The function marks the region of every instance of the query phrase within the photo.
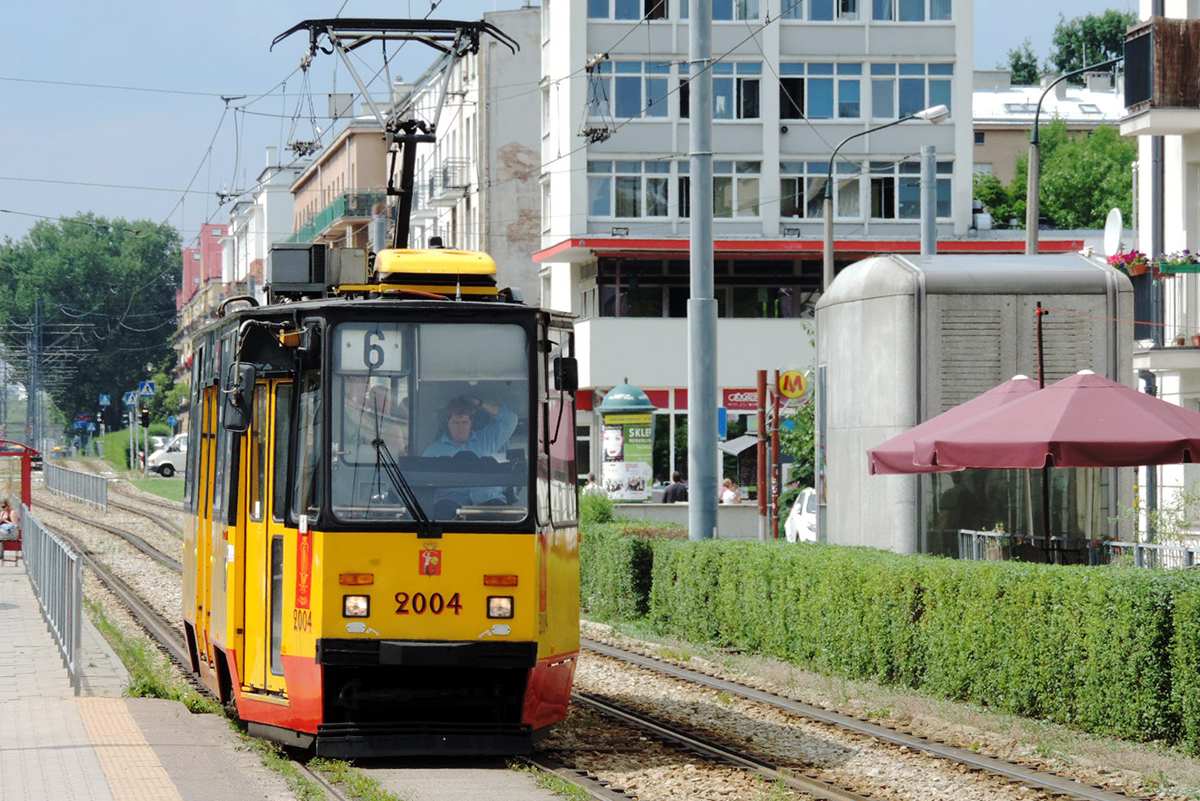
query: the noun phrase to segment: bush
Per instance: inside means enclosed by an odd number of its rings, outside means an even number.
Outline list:
[[[581,525],[602,524],[612,522],[614,518],[614,502],[602,493],[593,492],[581,494],[579,501],[579,517]]]
[[[899,684],[945,697],[1132,740],[1161,740],[1200,754],[1200,571],[1044,565],[1015,562],[973,562],[827,545],[708,540],[694,543],[665,537],[651,539],[630,535],[636,527],[618,522],[586,530],[581,549],[585,608],[597,615],[630,619],[643,616],[662,633],[714,646],[752,651],[837,676]]]

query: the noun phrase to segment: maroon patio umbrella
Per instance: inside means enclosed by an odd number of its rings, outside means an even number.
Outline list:
[[[1023,376],[1017,376],[990,390],[868,450],[869,474],[899,474],[947,472],[964,469],[956,466],[921,465],[914,463],[914,443],[919,439],[925,439],[936,436],[939,432],[954,428],[980,415],[1038,390],[1038,382]]]
[[[914,456],[916,464],[946,468],[1124,467],[1200,461],[1200,414],[1161,400],[1086,370],[957,425],[915,439]]]

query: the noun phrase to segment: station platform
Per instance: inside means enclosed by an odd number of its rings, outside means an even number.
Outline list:
[[[90,622],[84,621],[81,694],[77,697],[58,649],[44,621],[23,564],[0,563],[0,801],[209,801],[213,798],[283,800],[293,798],[281,777],[263,767],[254,753],[247,750],[225,719],[215,715],[194,715],[176,701],[122,697],[129,682],[123,664]]]

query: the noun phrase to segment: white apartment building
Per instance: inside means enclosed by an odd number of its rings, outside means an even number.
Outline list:
[[[526,302],[537,304],[540,285],[532,254],[540,248],[539,130],[540,8],[529,8],[485,13],[482,18],[521,44],[515,53],[495,37],[483,36],[479,53],[460,59],[451,69],[445,102],[437,121],[436,144],[418,146],[414,210],[409,246],[426,247],[433,236],[440,237],[446,248],[487,251],[496,261],[498,285],[520,287]],[[402,94],[398,107],[402,117],[433,121],[442,83],[436,64]]]
[[[842,140],[938,104],[949,106],[952,116],[941,124],[913,120],[854,140],[841,149],[834,173],[835,245],[837,267],[876,253],[919,251],[921,147],[937,148],[937,236],[970,250],[972,155],[972,1],[951,0],[712,0],[715,287],[718,306],[718,402],[735,411],[731,401],[754,389],[757,370],[810,369],[813,360],[812,309],[822,281],[822,197],[831,154]],[[687,407],[687,303],[689,284],[688,10],[686,0],[543,0],[541,50],[541,248],[542,304],[576,313],[582,388],[580,431],[599,425],[589,408],[610,388],[627,380],[647,393],[673,429]],[[579,471],[595,470],[597,458],[584,446]],[[686,470],[670,438],[670,469]]]
[[[1186,87],[1195,87],[1195,72],[1177,68],[1200,46],[1200,3],[1195,0],[1160,0],[1158,9],[1152,0],[1142,0],[1139,5],[1139,24],[1134,26],[1126,47],[1126,115],[1121,125],[1122,134],[1138,137],[1139,153],[1135,187],[1136,240],[1131,246],[1153,258],[1182,251],[1200,252],[1200,95]],[[1150,275],[1134,276],[1136,315],[1134,369],[1145,388],[1151,375],[1159,397],[1200,412],[1200,346],[1193,344],[1200,331],[1200,274],[1186,273],[1155,279]],[[1174,490],[1193,487],[1200,479],[1200,465],[1180,465],[1156,468],[1159,505],[1169,503]],[[1155,180],[1155,137],[1161,137],[1161,178]],[[1147,487],[1149,475],[1139,480],[1140,487]],[[1148,49],[1154,65],[1146,59]],[[1161,192],[1154,191],[1161,179]]]
[[[273,243],[287,238],[292,233],[293,211],[293,197],[289,190],[293,181],[301,175],[307,165],[307,160],[286,165],[280,163],[276,146],[266,147],[266,164],[257,177],[254,190],[244,199],[237,202],[231,210],[227,234],[222,239],[222,283],[254,296],[260,302],[265,302],[266,296],[263,286],[265,260]]]

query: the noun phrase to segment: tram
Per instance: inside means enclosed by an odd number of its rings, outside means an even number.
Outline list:
[[[566,712],[578,651],[578,537],[575,480],[574,394],[578,381],[570,318],[518,302],[513,292],[496,289],[494,261],[484,253],[441,250],[340,251],[319,245],[301,253],[313,270],[301,283],[269,286],[272,302],[257,306],[247,297],[224,302],[217,321],[195,336],[184,556],[184,621],[192,668],[256,735],[332,757],[438,754],[508,754],[528,751]]]

